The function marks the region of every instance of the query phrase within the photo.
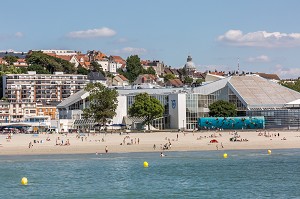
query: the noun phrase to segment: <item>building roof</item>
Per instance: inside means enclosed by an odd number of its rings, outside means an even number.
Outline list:
[[[192,92],[207,95],[213,93],[226,87],[227,86],[244,104],[248,109],[265,108],[281,108],[285,106],[285,104],[294,100],[300,99],[300,93],[285,87],[279,84],[266,79],[256,75],[247,75],[243,76],[232,76],[212,82],[205,84],[202,86],[194,88]]]
[[[117,75],[118,77],[124,81],[128,81],[128,80],[125,76],[121,75]]]
[[[185,84],[181,83],[183,82],[178,79],[170,79],[167,83],[167,85],[175,87],[181,87]]]
[[[96,80],[101,81],[106,81],[106,78],[102,75],[104,74],[97,72],[93,72],[93,71],[88,74],[88,79],[91,80],[98,81]]]
[[[158,88],[152,89],[154,88],[148,89],[117,89],[117,93],[118,92],[120,96],[129,95],[136,95],[140,93],[145,93],[145,92],[151,95],[160,94],[158,95],[174,93],[186,92],[190,92],[190,90],[180,87],[182,88]],[[65,99],[59,104],[58,103],[57,108],[66,108],[71,105],[81,100],[82,99],[84,99],[89,96],[89,93],[83,89],[79,91]]]
[[[81,100],[81,99],[85,99],[89,94],[88,92],[83,89],[84,90],[81,90],[72,95],[65,99],[60,103],[57,106],[57,108],[65,108],[72,104]]]
[[[279,76],[277,74],[273,74],[259,73],[254,73],[266,79],[280,80]]]
[[[300,98],[300,93],[285,87],[277,83],[268,80],[259,76],[253,75],[248,75],[244,76],[232,76],[229,81],[229,87],[236,95],[241,97],[247,104],[247,108],[256,108],[283,107],[287,103]]]

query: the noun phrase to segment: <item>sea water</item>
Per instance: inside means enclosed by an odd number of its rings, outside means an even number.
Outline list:
[[[31,198],[300,198],[300,149],[295,149],[289,150],[273,150],[270,156],[266,150],[254,150],[226,151],[228,158],[223,158],[224,151],[178,152],[165,151],[166,157],[160,157],[160,152],[146,153],[124,153],[65,155],[6,156],[0,156],[0,198],[15,198],[20,199]],[[23,186],[20,182],[23,176],[28,178],[28,186]],[[149,167],[144,169],[143,162],[148,161]]]

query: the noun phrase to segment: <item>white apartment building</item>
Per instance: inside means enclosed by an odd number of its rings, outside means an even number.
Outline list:
[[[29,71],[28,74],[8,74],[3,77],[3,96],[6,97],[9,102],[15,102],[19,103],[24,102],[41,102],[60,101],[68,97],[82,89],[89,81],[87,75],[73,74],[65,74],[62,72],[56,72],[53,74],[38,74],[34,71]]]
[[[73,50],[60,50],[54,49],[51,49],[47,50],[33,50],[36,51],[40,51],[44,53],[49,53],[59,55],[69,55],[67,56],[77,55],[77,52]]]

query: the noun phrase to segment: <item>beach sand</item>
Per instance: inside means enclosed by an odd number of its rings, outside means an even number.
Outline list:
[[[234,135],[234,131],[212,131],[190,132],[163,132],[141,133],[117,133],[87,134],[78,138],[78,134],[29,134],[13,134],[9,140],[7,135],[0,135],[0,155],[25,155],[48,154],[71,154],[94,153],[105,153],[106,145],[109,153],[141,152],[182,151],[220,150],[226,151],[229,150],[256,149],[277,149],[300,148],[300,131],[282,131],[262,130],[258,132],[254,131],[237,131],[238,140],[249,140],[247,141],[229,141]],[[165,144],[169,145],[170,142],[172,147],[166,150],[161,149]],[[211,139],[216,139],[219,143],[210,143]],[[69,140],[70,145],[63,145]],[[269,136],[264,136],[265,131]],[[29,148],[30,141],[33,145]],[[45,141],[48,137],[51,141]],[[263,135],[259,136],[259,132]],[[153,147],[155,143],[156,148]]]

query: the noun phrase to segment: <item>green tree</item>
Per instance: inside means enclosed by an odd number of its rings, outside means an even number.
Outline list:
[[[97,63],[99,62],[94,61],[92,62],[91,63],[92,71],[96,71],[102,73],[104,77],[105,76],[106,76],[105,72],[104,72],[102,67],[101,64]]]
[[[36,71],[37,74],[49,74],[49,71],[44,68],[44,67],[40,65],[33,64],[29,66],[28,66],[27,70],[30,71]]]
[[[296,91],[300,92],[300,79],[296,80],[298,81],[292,82],[282,82],[284,81],[280,82],[281,85]]]
[[[118,105],[118,99],[117,101],[118,93],[115,89],[110,89],[106,87],[100,83],[90,83],[86,86],[85,90],[89,92],[89,107],[84,109],[83,111],[83,115],[87,120],[87,118],[95,120],[96,123],[101,125],[104,127],[106,123],[111,121],[110,120],[116,115],[116,109]]]
[[[80,65],[77,67],[77,74],[88,75],[89,71],[89,70],[85,68]]]
[[[164,76],[164,82],[166,82],[170,80],[175,79],[175,75],[173,74],[169,74],[171,73],[167,74]]]
[[[20,68],[13,66],[14,65],[8,66],[4,65],[0,65],[1,71],[0,70],[0,75],[2,76],[6,74],[21,74],[21,72],[22,72]]]
[[[149,74],[156,75],[156,72],[153,67],[151,67],[147,68],[145,71],[144,69],[144,74]]]
[[[206,80],[199,78],[196,80],[196,84],[200,84],[200,85]]]
[[[39,51],[35,51],[26,56],[26,61],[28,65],[33,65],[33,64],[42,66],[43,67],[51,74],[58,71],[64,72],[68,74],[72,74],[76,72],[76,69],[74,65],[68,61],[55,57],[42,53],[44,52]]]
[[[143,117],[145,118],[144,123],[148,125],[148,130],[150,130],[150,123],[156,118],[163,116],[164,108],[163,106],[158,99],[155,98],[146,93],[141,93],[137,95],[136,94],[134,102],[132,106],[129,110],[129,115],[132,117]]]
[[[184,83],[190,85],[193,83],[193,78],[186,76],[184,78]]]
[[[237,109],[235,105],[229,102],[222,100],[220,100],[215,102],[210,105],[209,106],[209,116],[216,117],[235,117],[237,114]]]
[[[131,55],[131,56],[127,58],[126,63],[126,73],[124,73],[125,76],[131,83],[135,81],[139,75],[143,73],[144,70],[141,64],[140,59],[138,56],[139,55]]]
[[[17,62],[18,58],[17,56],[7,55],[9,56],[4,56],[3,58],[8,64],[9,65],[13,65],[14,62]]]

